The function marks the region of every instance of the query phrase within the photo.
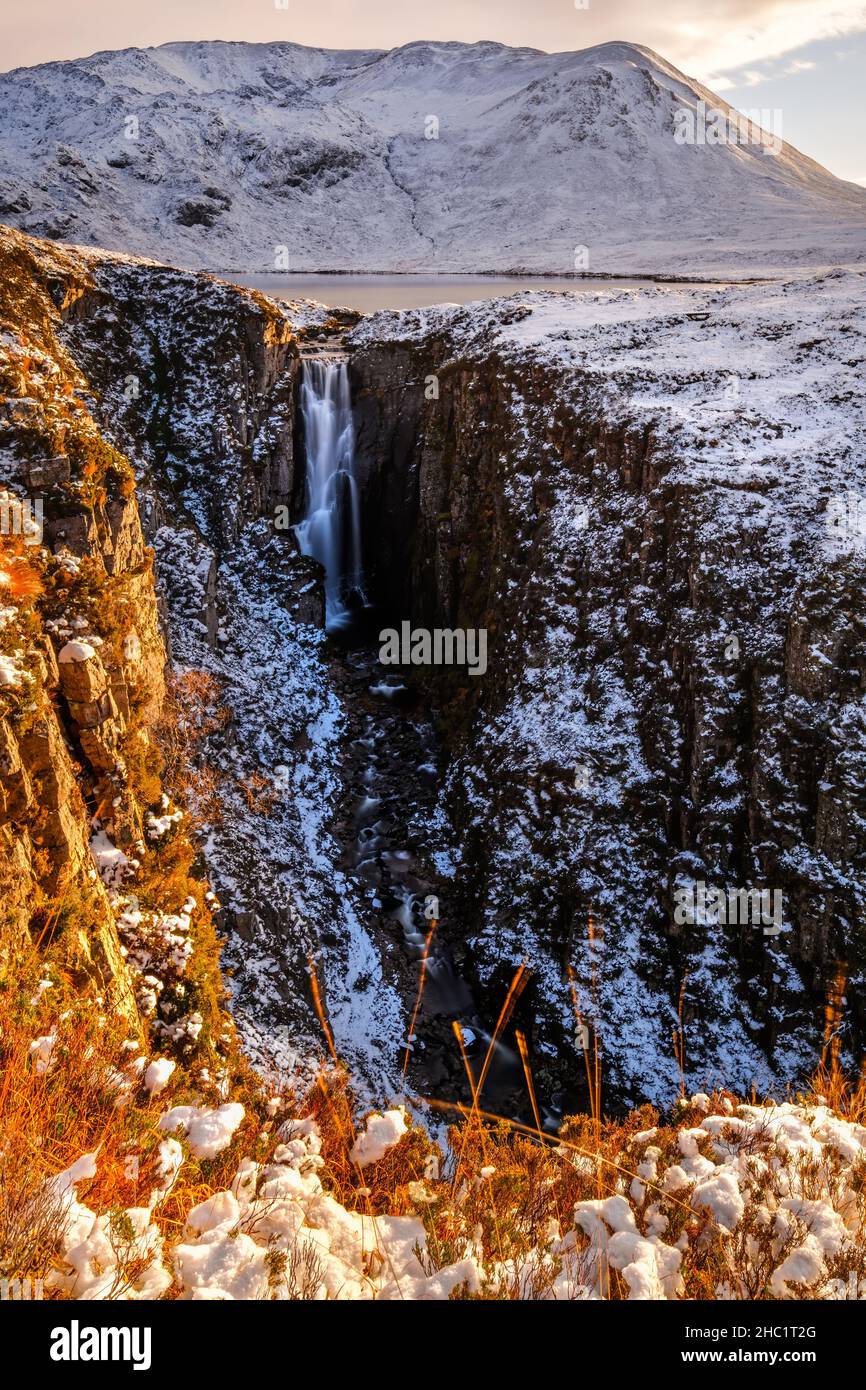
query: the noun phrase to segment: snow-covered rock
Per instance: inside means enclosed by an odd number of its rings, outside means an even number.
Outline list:
[[[159,1128],[170,1133],[179,1128],[186,1134],[192,1156],[206,1159],[213,1158],[228,1146],[244,1117],[244,1107],[237,1102],[229,1102],[215,1109],[186,1105],[174,1107],[160,1118]]]
[[[173,1059],[159,1057],[150,1062],[144,1073],[143,1084],[153,1095],[159,1094],[168,1084],[177,1064]]]
[[[383,1114],[374,1114],[368,1117],[363,1132],[359,1134],[350,1152],[350,1160],[362,1167],[379,1161],[391,1147],[398,1143],[407,1131],[406,1114],[402,1108],[386,1110]]]

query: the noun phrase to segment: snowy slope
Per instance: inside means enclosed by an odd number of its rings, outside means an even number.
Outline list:
[[[493,44],[415,43],[388,52],[315,50],[294,45],[203,42],[97,54],[85,59],[17,70],[0,78],[0,218],[37,234],[142,253],[177,263],[234,270],[306,269],[574,271],[576,246],[587,247],[589,271],[738,274],[780,266],[821,266],[862,260],[866,251],[866,191],[838,179],[785,144],[774,155],[758,145],[677,143],[676,114],[698,106],[727,111],[727,104],[644,48],[617,42],[574,53],[551,54]]]
[[[581,1051],[555,1039],[558,1013],[564,1040],[573,1028],[573,1004],[562,963],[571,963],[585,1018],[598,1017],[607,1077],[628,1096],[659,1099],[677,1086],[677,1062],[668,1041],[685,1009],[688,1085],[784,1085],[815,1066],[822,1012],[815,942],[833,940],[849,967],[842,1038],[861,1007],[862,840],[866,735],[859,668],[864,562],[862,529],[829,525],[831,499],[860,500],[866,487],[862,385],[866,323],[866,276],[839,270],[786,284],[611,291],[575,296],[543,291],[482,303],[368,317],[353,331],[354,372],[366,390],[385,347],[406,353],[388,384],[418,379],[425,363],[436,363],[442,398],[414,417],[408,387],[392,411],[423,440],[449,429],[449,552],[476,547],[475,572],[485,572],[484,536],[491,536],[492,580],[477,605],[494,614],[485,703],[449,770],[443,802],[458,830],[453,887],[479,975],[501,990],[522,960],[530,964],[545,1065],[580,1068]],[[714,883],[740,871],[782,889],[786,921],[778,942],[712,924],[677,937],[671,924],[672,883],[681,875]],[[435,514],[443,508],[429,457],[418,451],[406,464]],[[462,524],[455,500],[467,493],[461,450],[479,503]]]
[[[491,578],[472,600],[494,612],[483,701],[464,744],[456,738],[436,793],[440,816],[424,844],[436,849],[445,927],[470,953],[471,983],[492,998],[494,1019],[517,963],[530,965],[527,1016],[543,1099],[581,1073],[567,962],[584,1012],[601,1034],[607,1098],[667,1102],[679,1083],[671,1036],[684,1010],[687,1085],[776,1088],[808,1073],[818,1059],[829,1000],[826,972],[848,971],[838,1034],[844,1059],[859,1055],[866,1004],[862,924],[866,878],[866,629],[862,514],[850,506],[866,493],[862,384],[866,334],[866,273],[841,270],[779,284],[527,295],[364,319],[349,338],[360,437],[389,449],[387,429],[363,429],[363,404],[378,387],[390,419],[419,442],[393,460],[418,475],[417,533],[451,506],[448,550]],[[97,392],[102,429],[134,459],[170,623],[174,662],[215,675],[233,720],[210,741],[209,761],[222,777],[223,820],[204,816],[203,857],[226,910],[235,1016],[256,1057],[313,1055],[321,1037],[310,998],[306,958],[314,955],[339,1053],[371,1099],[391,1099],[398,1083],[408,1011],[403,958],[340,862],[341,783],[353,789],[351,698],[321,654],[322,636],[298,607],[310,573],[268,524],[274,496],[291,494],[291,351],[263,353],[261,314],[295,323],[316,318],[310,306],[277,307],[230,286],[116,256],[39,247],[46,277],[62,290],[64,262],[79,261],[95,282],[65,321],[64,343]],[[669,918],[677,882],[778,887],[785,901],[780,939],[703,922],[675,936]],[[831,500],[846,500],[850,527],[828,525]],[[254,781],[277,794],[269,809],[244,793]],[[425,395],[427,364],[436,365],[440,396]],[[601,949],[587,945],[589,911]],[[446,420],[451,448],[438,456]],[[143,389],[128,399],[130,373]]]

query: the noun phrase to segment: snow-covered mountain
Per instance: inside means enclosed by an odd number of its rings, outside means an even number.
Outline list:
[[[418,42],[390,51],[328,51],[287,44],[200,42],[100,53],[88,58],[16,70],[0,78],[0,218],[30,232],[216,269],[516,270],[742,273],[782,265],[820,265],[866,259],[866,190],[838,179],[788,145],[722,141],[701,125],[702,111],[731,113],[726,103],[647,49],[619,42],[561,55],[499,45]],[[679,143],[692,119],[698,139]]]

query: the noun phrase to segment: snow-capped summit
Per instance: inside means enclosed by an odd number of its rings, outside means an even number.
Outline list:
[[[0,217],[29,232],[216,269],[490,270],[741,273],[781,266],[851,263],[866,258],[866,190],[840,180],[783,142],[775,113],[759,118],[770,139],[740,125],[728,104],[644,47],[618,42],[558,55],[493,43],[412,43],[390,51],[319,50],[288,43],[254,44],[213,41],[98,53],[88,58],[16,70],[0,77],[1,152]]]

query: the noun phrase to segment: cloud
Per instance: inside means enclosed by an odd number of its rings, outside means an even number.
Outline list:
[[[735,88],[748,88],[757,86],[770,81],[777,80],[781,77],[795,75],[816,70],[818,65],[815,61],[794,59],[784,67],[780,67],[778,63],[770,65],[772,70],[747,69],[733,76],[719,74],[712,77],[712,88],[718,93]]]
[[[589,9],[576,9],[572,0],[496,0],[435,0],[321,0],[312,5],[290,0],[288,8],[276,10],[272,0],[249,5],[248,0],[149,0],[147,5],[118,5],[116,0],[39,0],[7,0],[0,8],[0,49],[9,65],[83,55],[96,49],[157,44],[180,39],[242,39],[257,42],[279,39],[316,46],[350,48],[386,48],[420,39],[475,41],[485,39],[552,50],[574,50],[619,39],[647,45],[688,73],[712,85],[713,78],[747,70],[755,71],[822,38],[840,38],[866,30],[866,0],[671,0],[649,5],[646,0],[591,0]]]
[[[668,46],[668,56],[692,74],[707,80],[736,68],[756,69],[758,64],[782,57],[811,43],[866,30],[866,5],[860,0],[782,0],[775,4],[772,0],[722,0],[701,10],[700,31],[692,36],[683,30],[678,36],[675,23]],[[694,12],[690,3],[684,7]]]

